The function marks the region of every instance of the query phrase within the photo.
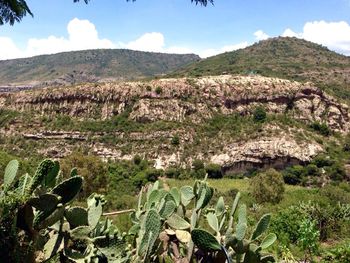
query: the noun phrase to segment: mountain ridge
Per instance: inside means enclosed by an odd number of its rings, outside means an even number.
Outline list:
[[[169,75],[169,77],[197,77],[210,75],[233,74],[247,75],[252,74],[257,74],[268,77],[275,77],[304,82],[311,81],[317,86],[338,97],[350,101],[350,57],[336,53],[323,46],[301,39],[293,37],[277,37],[258,42],[246,48],[220,54],[191,64]]]
[[[0,86],[19,86],[23,85],[40,86],[62,86],[85,82],[97,82],[105,79],[110,80],[131,80],[162,75],[170,72],[192,62],[199,60],[199,56],[192,54],[172,54],[137,51],[125,49],[92,49],[94,50],[73,51],[47,55],[34,56],[34,57],[0,61]]]

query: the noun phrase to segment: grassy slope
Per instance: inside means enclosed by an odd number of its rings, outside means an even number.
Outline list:
[[[172,74],[172,76],[186,76],[190,77],[208,75],[217,75],[225,73],[240,74],[245,74],[254,73],[272,77],[277,77],[301,81],[311,81],[319,86],[324,88],[341,98],[350,99],[350,58],[333,52],[322,46],[303,40],[295,38],[284,38],[280,37],[262,41],[244,49],[217,55],[194,63]]]
[[[4,85],[10,83],[25,82],[37,80],[42,81],[55,79],[65,74],[69,74],[74,75],[82,72],[94,75],[100,78],[125,78],[130,79],[167,73],[199,59],[198,55],[189,54],[181,55],[156,53],[117,49],[107,49],[105,50],[91,50],[68,52],[51,55],[45,55],[28,58],[0,61],[0,85]]]

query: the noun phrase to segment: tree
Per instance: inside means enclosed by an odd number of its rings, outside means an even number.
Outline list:
[[[267,202],[276,204],[282,200],[285,189],[284,190],[284,185],[283,176],[279,172],[272,168],[271,168],[266,171],[257,175],[251,179],[250,186],[250,192],[255,199],[259,203],[263,203]]]
[[[24,16],[25,17],[28,14],[32,16],[34,16],[33,15],[28,6],[25,0],[0,0],[0,25],[2,25],[8,22],[11,26],[12,25],[16,22],[20,22]],[[213,4],[214,0],[191,0],[191,3],[194,2],[201,5],[205,6],[209,3]],[[82,0],[87,4],[91,0]],[[137,0],[126,0],[127,2],[131,1],[135,2]],[[79,0],[73,0],[74,2],[75,3],[81,1]]]
[[[12,25],[16,22],[20,22],[22,18],[28,14],[33,15],[28,6],[24,0],[0,0],[0,25],[2,25],[8,22],[11,26]]]

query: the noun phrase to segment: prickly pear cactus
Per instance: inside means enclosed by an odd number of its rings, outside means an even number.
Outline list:
[[[221,250],[221,246],[215,237],[210,233],[204,230],[200,229],[195,229],[191,231],[192,240],[197,247],[206,251],[217,251]]]
[[[49,175],[51,170],[54,169],[55,165],[55,164],[52,160],[48,159],[42,161],[39,165],[29,187],[29,193],[32,194],[37,187],[42,183],[45,177]]]
[[[62,199],[59,201],[63,204],[66,204],[72,201],[77,195],[80,191],[82,187],[83,181],[82,177],[78,176],[76,176],[68,179],[64,181],[52,189],[51,193],[60,196]]]

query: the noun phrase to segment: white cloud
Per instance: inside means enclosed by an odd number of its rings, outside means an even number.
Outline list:
[[[283,32],[282,36],[286,36],[297,37],[316,43],[326,46],[330,49],[335,51],[346,55],[350,55],[350,26],[347,22],[343,21],[335,22],[327,22],[322,20],[318,21],[308,22],[304,25],[302,33],[297,33],[292,30],[288,28]]]
[[[11,38],[5,37],[0,37],[0,59],[9,59],[23,56],[22,53],[17,47]]]
[[[298,37],[300,36],[289,28],[288,28],[283,32],[282,36],[285,37]]]
[[[0,59],[6,59],[33,56],[43,54],[51,54],[66,51],[103,48],[114,48],[115,46],[109,39],[100,39],[97,31],[94,25],[87,20],[80,20],[75,18],[67,24],[68,39],[63,37],[50,36],[46,38],[30,38],[25,49],[21,50],[17,48],[13,41],[9,38],[0,37]]]
[[[265,40],[269,38],[269,35],[268,35],[264,32],[261,30],[259,30],[255,32],[254,35],[256,39],[256,40],[260,41],[261,40]]]
[[[162,33],[158,32],[149,32],[144,34],[135,40],[127,43],[119,43],[119,46],[125,48],[135,50],[152,52],[171,53],[176,54],[193,53],[193,50],[190,49],[186,47],[177,46],[173,46],[167,47],[165,41],[164,35]]]
[[[150,33],[146,33],[137,39],[126,44],[121,44],[124,46],[129,49],[137,50],[141,51],[160,52],[164,49],[165,44],[164,35],[158,32],[152,32]]]
[[[324,45],[331,49],[345,54],[350,55],[350,26],[346,21],[334,22],[317,21],[311,22],[306,23],[303,29],[302,37],[307,40],[320,44]]]
[[[68,35],[69,35],[68,39],[62,37],[50,36],[48,38],[40,39],[33,38],[28,40],[26,55],[30,56],[42,54],[48,54],[67,51],[103,48],[114,48],[115,46],[110,40],[106,39],[100,39],[97,31],[95,27],[92,23],[87,20],[80,20],[75,18],[69,22],[67,27]]]

